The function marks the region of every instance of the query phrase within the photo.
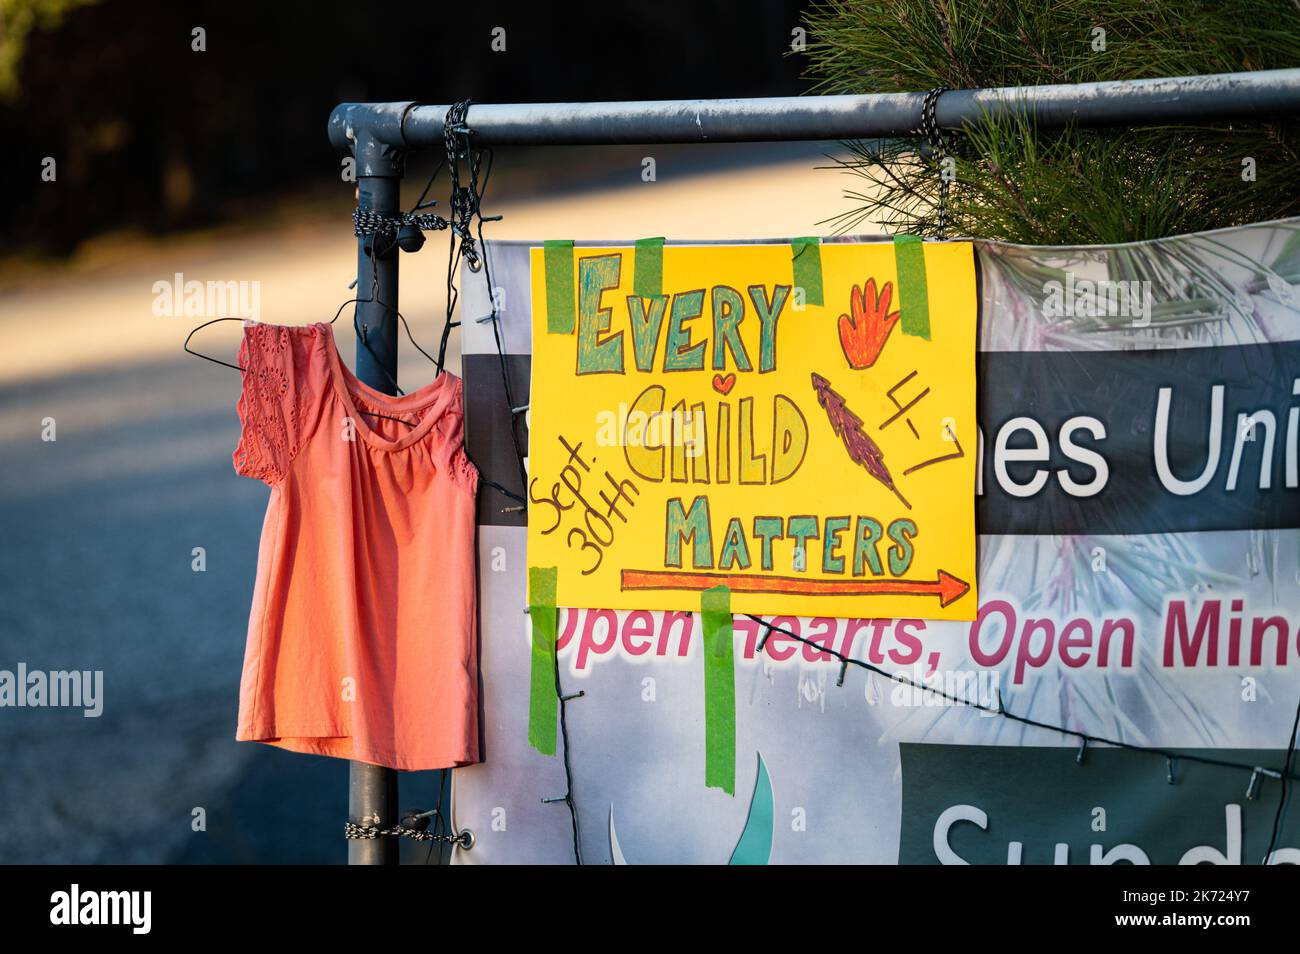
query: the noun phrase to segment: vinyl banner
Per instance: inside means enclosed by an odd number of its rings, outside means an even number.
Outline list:
[[[566,607],[698,610],[703,590],[725,585],[733,611],[971,619],[975,614],[974,444],[976,288],[971,244],[830,244],[798,239],[788,244],[579,248],[550,246],[531,250],[532,366],[528,561],[535,567],[557,567],[557,602]]]
[[[766,594],[801,603],[745,604],[737,586],[727,615],[667,591],[623,589],[622,570],[665,570],[665,506],[708,496],[711,569],[693,566],[693,542],[682,544],[682,571],[724,573],[724,583],[763,578],[762,541],[752,537],[755,516],[815,516],[819,535],[805,540],[803,572],[774,537],[772,575],[825,580],[826,518],[846,514],[918,521],[907,573],[852,573],[856,525],[843,533],[844,582],[922,578],[948,544],[918,516],[928,491],[903,482],[911,431],[880,432],[883,408],[855,383],[928,368],[927,387],[942,387],[946,371],[922,361],[922,341],[893,328],[872,367],[855,368],[838,330],[888,282],[902,282],[895,243],[831,238],[817,243],[824,308],[784,312],[776,326],[774,371],[762,374],[762,321],[737,327],[752,370],[714,367],[713,286],[735,289],[753,318],[749,285],[812,287],[790,261],[801,240],[661,248],[665,318],[650,372],[639,372],[627,300],[637,289],[645,243],[489,243],[491,291],[480,274],[463,272],[467,441],[482,473],[523,497],[511,426],[528,459],[534,497],[562,480],[557,438],[578,441],[591,469],[628,467],[624,448],[598,445],[591,409],[663,387],[665,408],[704,403],[714,442],[718,407],[729,402],[733,443],[741,398],[754,397],[754,452],[767,454],[765,485],[717,485],[715,443],[709,443],[710,485],[639,480],[636,509],[595,573],[585,576],[550,519],[485,485],[478,503],[485,763],[454,772],[453,821],[476,837],[455,863],[916,863],[925,864],[1300,863],[1300,815],[1287,811],[1274,831],[1300,682],[1300,223],[1298,219],[1133,245],[1076,249],[973,245],[978,302],[974,422],[952,413],[964,458],[931,468],[951,478],[950,496],[974,509],[977,560],[951,616],[914,595],[884,613],[873,595],[845,610],[812,595]],[[577,376],[583,259],[619,253],[617,291],[604,291],[596,341],[624,331],[624,374]],[[853,409],[912,509],[844,449],[811,380],[815,372]],[[662,372],[673,295],[705,289],[691,344],[708,338],[702,371]],[[808,426],[808,457],[786,482],[771,484],[773,402],[788,394]],[[969,244],[924,246],[932,346],[952,328],[934,299],[937,289],[964,287]],[[574,334],[550,331],[547,251],[572,265]],[[555,615],[540,615],[528,592],[529,567],[559,570]],[[740,518],[751,565],[717,566],[732,517]],[[916,404],[912,421],[922,442],[949,432]],[[532,617],[554,622],[554,671],[547,641],[534,635]],[[730,648],[728,669],[715,666],[719,638]]]

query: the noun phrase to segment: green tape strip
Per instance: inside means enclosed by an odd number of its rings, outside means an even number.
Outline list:
[[[574,253],[573,240],[546,240],[544,246],[545,282],[547,309],[547,333],[572,334],[575,326]]]
[[[800,237],[791,239],[793,267],[793,283],[795,287],[804,289],[804,304],[823,305],[822,272],[819,237]]]
[[[532,641],[528,740],[530,745],[544,755],[556,755],[558,696],[556,677],[556,648],[558,612],[556,608],[557,567],[529,567],[529,611],[532,622]]]
[[[928,288],[923,243],[920,237],[912,235],[895,235],[893,242],[895,251],[899,296],[900,323],[903,333],[929,340],[931,336],[928,297]]]
[[[640,297],[653,297],[662,295],[663,277],[663,250],[665,238],[652,238],[640,239],[635,242],[634,263],[634,294]]]
[[[735,795],[735,694],[733,620],[730,605],[730,589],[725,586],[718,586],[701,592],[704,668],[706,753],[705,786],[719,788],[731,795]]]

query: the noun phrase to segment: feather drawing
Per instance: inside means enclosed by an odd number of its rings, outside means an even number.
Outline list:
[[[841,440],[852,460],[863,467],[897,497],[909,511],[911,506],[898,489],[885,463],[882,449],[862,430],[862,420],[847,407],[842,396],[831,388],[828,381],[816,373],[811,373],[811,380],[819,402],[826,413],[833,430]]]

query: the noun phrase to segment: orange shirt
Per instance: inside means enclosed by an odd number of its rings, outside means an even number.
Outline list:
[[[246,370],[238,406],[242,433],[234,458],[236,472],[265,481],[272,488],[262,532],[241,686],[237,739],[259,741],[300,752],[344,757],[408,771],[460,766],[479,760],[474,503],[478,477],[463,448],[462,383],[446,371],[430,384],[402,397],[388,396],[360,382],[340,359],[330,324],[289,327],[247,321],[237,363]]]

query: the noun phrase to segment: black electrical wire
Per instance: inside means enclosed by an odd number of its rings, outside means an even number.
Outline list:
[[[465,123],[469,100],[450,107],[445,122],[448,172],[451,185],[451,238],[447,279],[448,307],[440,348],[438,365],[441,370],[451,329],[461,324],[452,318],[459,294],[454,282],[455,271],[463,254],[471,269],[483,272],[491,311],[487,319],[491,323],[510,423],[510,432],[522,486],[526,492],[528,480],[517,424],[518,411],[511,382],[483,230],[484,218],[481,211],[481,201],[490,178],[494,158],[491,149],[474,147],[470,140],[472,132]],[[568,702],[583,695],[566,696],[562,688],[558,653],[554,653],[553,660],[566,789],[562,799],[569,811],[575,864],[582,865],[579,818],[575,799],[567,717]],[[460,185],[459,161],[463,154],[469,183],[465,188]],[[502,493],[522,503],[527,503],[522,497],[493,484]]]
[[[902,685],[932,693],[949,701],[1035,728],[1040,728],[1076,738],[1083,744],[1095,743],[1155,755],[1168,760],[1174,759],[1227,768],[1237,769],[1257,774],[1263,767],[1233,761],[1157,748],[1141,746],[1037,720],[1008,711],[1002,703],[1000,691],[997,708],[948,693],[935,687],[919,684],[900,674],[892,674],[880,667],[865,661],[844,655],[831,647],[817,643],[787,629],[774,625],[753,614],[743,614],[748,618],[766,628],[768,632],[759,642],[760,649],[771,632],[777,632],[834,657],[841,662],[842,669],[853,665]],[[1291,771],[1289,756],[1281,777],[1285,780]],[[1291,747],[1295,746],[1295,728],[1293,727]],[[1300,722],[1300,708],[1296,719]]]
[[[1288,803],[1290,792],[1290,783],[1293,761],[1296,749],[1297,739],[1297,731],[1300,727],[1300,702],[1298,702],[1289,740],[1286,759],[1282,773],[1281,786],[1281,791],[1274,819],[1269,845],[1262,862],[1266,864],[1276,848]]]

